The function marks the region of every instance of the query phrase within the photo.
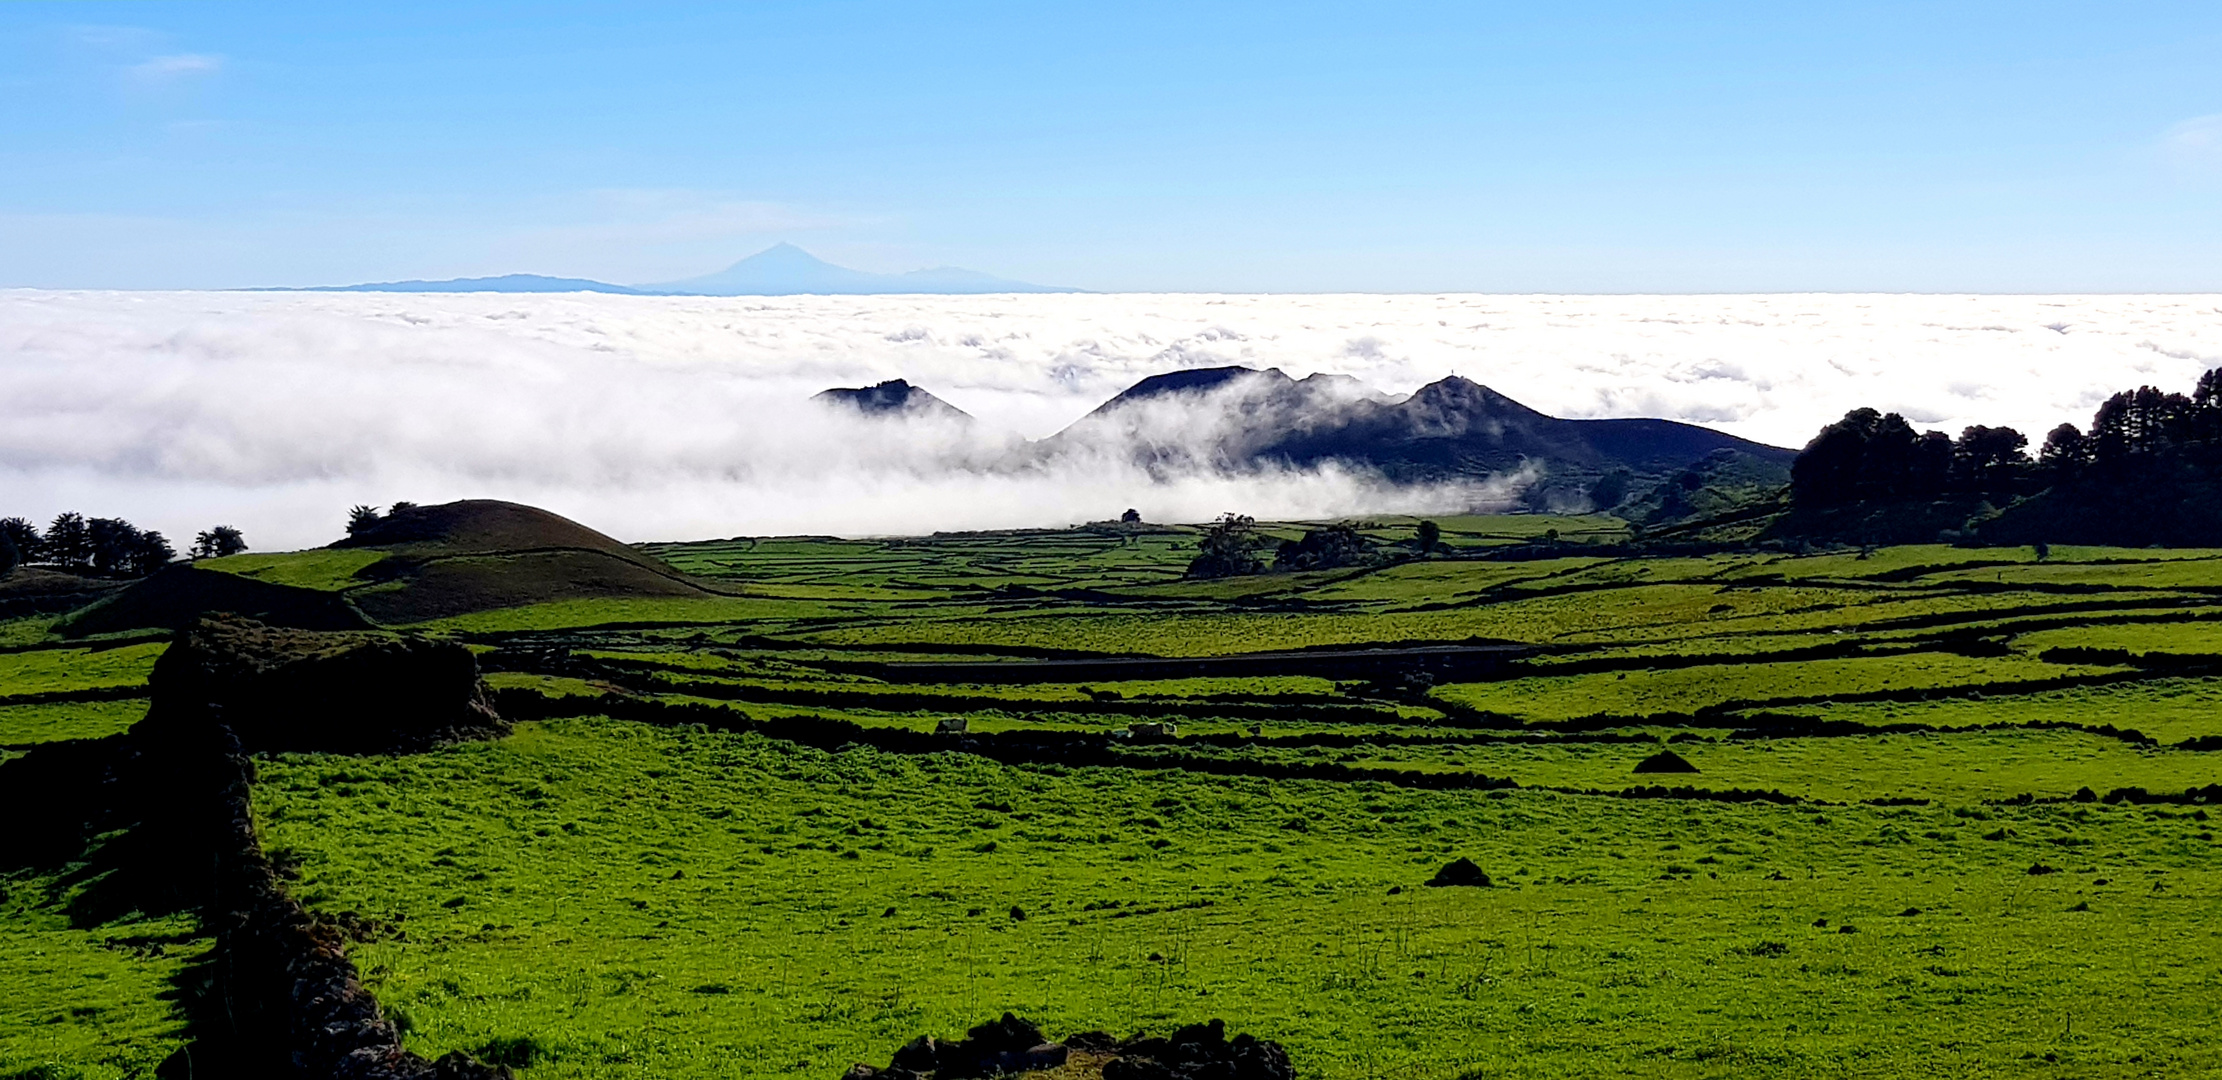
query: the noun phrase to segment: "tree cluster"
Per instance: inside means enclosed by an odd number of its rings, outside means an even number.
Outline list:
[[[396,501],[384,514],[375,506],[359,504],[351,507],[345,529],[349,536],[358,536],[372,530],[386,519],[416,508],[417,504],[406,501]]]
[[[1263,574],[1269,569],[1261,553],[1267,548],[1274,550],[1270,569],[1281,573],[1376,565],[1397,557],[1367,538],[1351,525],[1335,524],[1307,530],[1301,538],[1275,542],[1257,532],[1254,518],[1228,513],[1208,526],[1198,554],[1187,569],[1187,577],[1207,579]],[[1440,526],[1430,521],[1420,523],[1415,543],[1420,554],[1430,553],[1440,544]]]
[[[1956,440],[1940,431],[1917,432],[1902,415],[1861,407],[1823,429],[1792,462],[1791,495],[1800,506],[1833,506],[1860,502],[1935,498],[1949,494],[2003,495],[2024,492],[2032,479],[2026,436],[2010,427],[1970,426]]]
[[[1798,509],[1900,504],[1889,516],[1861,518],[1861,530],[1910,536],[1925,531],[2016,543],[2039,541],[2143,545],[2153,543],[2202,546],[2222,541],[2222,369],[2206,371],[2188,396],[2147,386],[2115,394],[2099,406],[2087,430],[2063,423],[2049,432],[2033,458],[2022,435],[2010,428],[1970,427],[1956,440],[1934,431],[1918,433],[1900,416],[1860,408],[1822,430],[1792,464],[1791,499]],[[1995,508],[1948,523],[1943,519],[1969,510],[1945,496],[1978,498]]]
[[[2063,481],[2090,475],[2126,480],[2157,471],[2167,472],[2187,466],[2208,474],[2222,471],[2222,368],[2202,374],[2191,395],[2164,392],[2150,385],[2115,394],[2097,409],[2088,434],[2067,423],[2050,431],[2037,462],[2050,480]]]
[[[1256,551],[1262,540],[1257,534],[1255,519],[1246,515],[1238,515],[1229,512],[1207,527],[1198,556],[1191,563],[1186,572],[1188,577],[1208,579],[1263,573],[1265,567]]]
[[[37,563],[77,572],[122,577],[145,576],[174,560],[177,554],[161,532],[141,529],[120,518],[88,518],[74,511],[59,514],[43,532],[29,521],[19,517],[0,519],[0,561],[7,561],[9,570],[17,563]]]
[[[1282,541],[1276,552],[1272,568],[1277,571],[1295,571],[1318,570],[1370,565],[1383,561],[1383,555],[1375,550],[1374,546],[1352,526],[1337,524],[1307,531],[1299,540]]]
[[[194,559],[223,557],[243,552],[248,549],[240,530],[228,525],[220,525],[198,533],[189,551],[189,556]]]
[[[2191,473],[2209,477],[2222,473],[2222,368],[2205,372],[2189,396],[2146,386],[2112,395],[2097,409],[2088,432],[2066,422],[2050,431],[2034,459],[2027,453],[2027,438],[2011,427],[1967,427],[1956,441],[1937,431],[1918,433],[1898,414],[1858,408],[1822,430],[1803,450],[1792,465],[1792,497],[1799,505],[1828,506],[1858,502],[1931,498],[1945,494],[2016,495],[2086,479],[2115,483],[2148,481]]]

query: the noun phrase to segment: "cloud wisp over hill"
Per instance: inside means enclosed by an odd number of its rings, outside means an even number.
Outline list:
[[[1203,460],[1170,469],[1137,462],[1126,444],[1047,456],[1028,450],[1149,375],[1230,364],[1354,378],[1317,383],[1349,398],[1395,400],[1455,373],[1554,418],[1662,417],[1790,447],[1855,405],[1899,408],[1923,426],[2011,423],[2037,434],[2128,384],[2186,385],[2222,358],[2214,297],[1331,297],[1141,296],[696,298],[569,295],[310,293],[81,293],[14,291],[0,297],[0,513],[45,518],[62,509],[123,516],[179,536],[228,521],[264,550],[330,541],[348,504],[492,497],[542,505],[628,540],[796,532],[886,533],[1076,522],[1136,507],[1155,520],[1199,520],[1227,510],[1279,516],[1457,509],[1513,498],[1504,481],[1385,484],[1378,475],[1333,464],[1228,471]],[[826,388],[868,386],[904,378],[976,419],[921,417],[897,424],[808,402]],[[1143,425],[1171,446],[1217,447],[1240,413],[1174,410]]]

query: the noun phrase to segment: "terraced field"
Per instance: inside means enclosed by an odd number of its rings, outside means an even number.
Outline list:
[[[1825,553],[1642,554],[1610,519],[1479,518],[1445,521],[1446,554],[1377,568],[1187,583],[1193,532],[1086,530],[875,540],[772,538],[644,548],[725,595],[555,602],[478,611],[418,625],[470,643],[518,730],[506,739],[396,757],[281,756],[261,761],[254,799],[265,832],[311,909],[363,930],[350,950],[417,1051],[493,1054],[529,1077],[834,1076],[923,1032],[950,1034],[1008,1008],[1058,1031],[1155,1029],[1212,1016],[1286,1044],[1306,1075],[1325,1077],[2222,1076],[2211,1003],[2222,974],[2222,865],[2210,818],[2222,805],[2222,551],[1912,547]],[[85,912],[100,840],[73,858],[0,870],[0,982],[24,987],[0,1014],[0,1076],[141,1076],[189,1037],[178,1010],[200,933],[185,916]],[[159,640],[65,641],[28,622],[1,628],[0,755],[92,744],[135,722]],[[300,588],[361,589],[360,564],[323,551],[229,568]],[[1034,661],[1143,660],[1115,678],[1034,677]],[[1492,875],[1489,889],[1424,887],[1436,868],[1463,855]],[[1173,664],[1266,652],[1295,653],[1226,675]],[[1402,544],[1413,523],[1380,518],[1366,532]],[[1636,772],[1668,748],[1695,772]]]

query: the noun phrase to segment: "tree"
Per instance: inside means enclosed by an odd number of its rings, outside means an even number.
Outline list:
[[[12,573],[22,560],[19,551],[11,539],[7,537],[4,533],[0,533],[0,578],[4,578]]]
[[[1200,552],[1187,569],[1187,576],[1195,578],[1218,578],[1262,573],[1265,567],[1254,550],[1257,544],[1254,518],[1229,512],[1208,527],[1200,547]]]
[[[130,573],[145,538],[140,530],[127,521],[115,518],[93,518],[88,521],[87,530],[91,551],[91,562],[94,569],[102,574],[121,575]]]
[[[1932,430],[1923,433],[1914,448],[1907,497],[1931,498],[1944,492],[1949,484],[1954,457],[1953,441],[1944,432]]]
[[[228,525],[219,525],[197,534],[190,550],[190,557],[197,559],[222,557],[237,554],[248,549],[241,531]]]
[[[2222,409],[2222,368],[2216,368],[2203,373],[2197,383],[2191,399],[2195,408],[2201,410]]]
[[[1862,408],[1850,411],[1840,420],[1823,428],[1793,461],[1791,486],[1793,501],[1813,505],[1835,505],[1853,501],[1857,498],[1866,444],[1883,417],[1874,409]]]
[[[1863,446],[1855,486],[1857,497],[1863,499],[1899,499],[1924,494],[1915,487],[1916,456],[1922,439],[1901,414],[1892,413],[1882,416],[1869,432]]]
[[[21,517],[0,518],[0,536],[8,540],[18,553],[19,562],[35,562],[41,557],[43,544],[39,531],[33,524]]]
[[[1633,477],[1628,469],[1616,469],[1602,476],[1592,484],[1587,493],[1592,506],[1595,510],[1606,511],[1618,506],[1627,498]]]
[[[57,516],[46,531],[42,551],[47,561],[66,567],[75,568],[85,566],[92,558],[92,543],[86,521],[79,512],[65,512]]]
[[[2150,455],[2165,449],[2182,429],[2187,428],[2196,411],[2192,400],[2180,394],[2167,394],[2149,385],[2115,394],[2102,404],[2094,417],[2091,434],[2094,461],[2101,466],[2119,466],[2134,456]]]
[[[147,530],[141,534],[140,541],[127,562],[127,572],[135,576],[146,576],[163,568],[176,559],[175,549],[159,531]]]
[[[1142,517],[1138,509],[1128,508],[1121,516],[1120,521],[1124,524],[1140,524],[1142,521]]]
[[[1416,545],[1423,557],[1432,555],[1437,549],[1440,543],[1441,528],[1434,520],[1423,520],[1418,523],[1416,531]]]
[[[397,501],[388,508],[387,517],[395,516],[416,508],[418,504],[407,501]]]
[[[2053,483],[2073,479],[2092,461],[2092,448],[2090,440],[2072,423],[2062,423],[2049,432],[2039,454],[2038,467]]]
[[[2021,432],[2009,427],[1991,427],[1976,425],[1964,429],[1961,437],[1953,446],[1954,479],[1967,491],[1989,493],[2009,490],[2029,460],[2025,450],[2028,440]]]
[[[377,507],[358,504],[350,509],[345,531],[351,536],[359,535],[373,527],[382,519]]]

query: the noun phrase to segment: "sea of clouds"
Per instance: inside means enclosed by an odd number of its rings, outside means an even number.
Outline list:
[[[1950,432],[1972,423],[2017,425],[2035,440],[2062,420],[2083,424],[2108,393],[2146,383],[2183,391],[2222,359],[2222,296],[1726,296],[1118,295],[677,298],[579,294],[157,293],[0,290],[0,513],[43,521],[65,509],[126,518],[181,539],[218,522],[239,525],[259,551],[314,545],[336,538],[348,505],[493,496],[545,506],[630,541],[805,532],[855,534],[1070,524],[1139,507],[1150,520],[1199,521],[1229,510],[1282,518],[1492,508],[1516,496],[1517,481],[1410,489],[1341,469],[1237,477],[1208,469],[1153,475],[1111,448],[1038,462],[1013,449],[1059,430],[1138,379],[1176,369],[1234,364],[1351,375],[1390,395],[1457,373],[1559,417],[1670,417],[1793,448],[1850,408],[1871,405]],[[818,390],[904,377],[979,418],[980,423],[873,423],[810,403]]]

